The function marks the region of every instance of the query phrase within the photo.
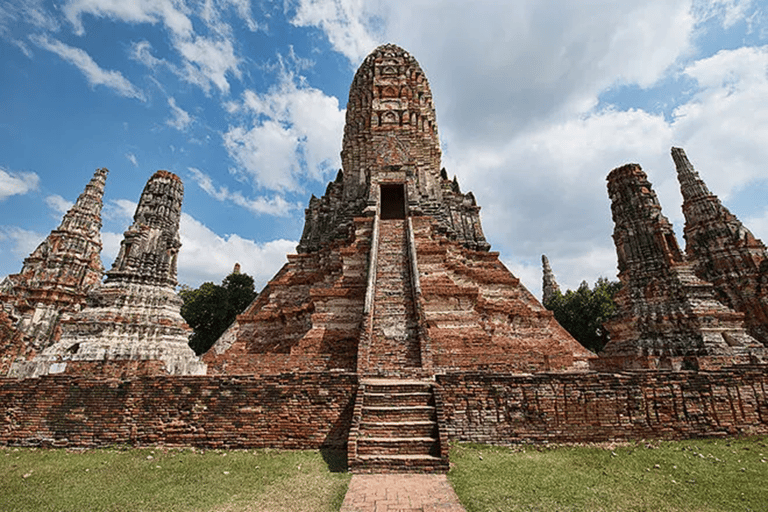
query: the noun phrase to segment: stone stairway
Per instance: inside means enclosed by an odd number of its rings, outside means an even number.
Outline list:
[[[409,472],[443,472],[448,470],[447,441],[439,436],[438,409],[433,381],[390,379],[364,379],[361,383],[355,409],[355,415],[349,441],[349,468],[356,473]]]
[[[406,238],[406,221],[402,219],[381,219],[379,230],[379,243],[373,312],[371,345],[367,373],[371,375],[409,375],[408,369],[421,368],[421,357],[410,264]]]

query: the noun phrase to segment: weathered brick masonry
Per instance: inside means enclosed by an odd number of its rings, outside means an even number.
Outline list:
[[[510,375],[483,373],[453,373],[436,377],[443,402],[446,432],[450,440],[497,444],[521,442],[587,442],[665,438],[670,439],[747,434],[768,434],[768,375],[763,365],[705,372],[664,372]]]
[[[344,448],[351,423],[358,380],[353,373],[303,373],[261,376],[224,376],[148,377],[129,380],[102,380],[65,376],[51,376],[32,380],[0,379],[0,442],[7,445],[96,447],[116,444],[186,446],[217,448],[281,448],[285,449]],[[589,373],[520,375],[478,372],[450,373],[437,376],[442,429],[449,440],[502,444],[521,442],[582,442],[664,438],[669,439],[746,434],[768,434],[768,374],[762,366],[742,367],[716,371],[683,372]]]
[[[134,378],[130,380],[102,380],[68,376],[48,376],[32,380],[0,379],[0,443],[9,445],[98,447],[118,444],[141,445],[195,446],[214,448],[266,448],[303,449],[326,447],[342,448],[346,443],[358,379],[354,374],[304,373],[262,376],[158,376]]]

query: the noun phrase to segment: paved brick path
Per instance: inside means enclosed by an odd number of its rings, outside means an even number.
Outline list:
[[[340,512],[465,512],[445,475],[417,474],[355,474],[352,478]]]

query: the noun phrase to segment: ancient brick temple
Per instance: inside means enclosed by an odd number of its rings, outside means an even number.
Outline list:
[[[718,299],[730,307],[745,314],[745,324],[749,333],[763,344],[768,346],[768,256],[765,245],[752,234],[707,188],[681,148],[672,148],[672,156],[676,166],[683,199],[683,211],[685,218],[684,236],[686,241],[686,254],[697,276],[712,283],[718,291]]]
[[[136,210],[133,223],[124,234],[119,253],[103,284],[92,288],[88,294],[88,304],[84,309],[61,320],[61,338],[30,361],[18,364],[12,375],[35,376],[56,373],[98,375],[117,377],[158,374],[180,375],[205,373],[205,368],[188,345],[190,330],[180,315],[181,300],[175,292],[176,280],[176,261],[180,245],[179,234],[183,185],[177,176],[166,171],[158,171],[147,181]]]
[[[350,437],[350,462],[356,468],[392,464],[391,457],[409,455],[404,461],[414,465],[445,464],[432,456],[441,454],[430,407],[434,374],[450,370],[517,371],[586,370],[593,355],[576,342],[501,263],[483,236],[477,203],[471,193],[462,193],[456,179],[450,180],[440,165],[440,150],[435,112],[428,80],[414,58],[396,45],[378,47],[358,69],[350,89],[342,152],[343,169],[322,198],[312,198],[306,212],[306,224],[297,252],[236,322],[204,357],[210,374],[242,374],[316,370],[353,371],[363,378],[358,400],[362,406]],[[397,430],[413,434],[394,436]]]
[[[7,340],[7,347],[0,346],[0,375],[7,375],[15,361],[28,361],[59,336],[58,323],[61,315],[78,311],[85,306],[87,292],[100,283],[104,269],[100,257],[102,247],[100,229],[103,192],[108,171],[103,168],[97,170],[75,203],[64,216],[60,225],[25,259],[20,273],[8,276],[0,285],[0,301],[2,320],[8,329],[14,333],[13,341]]]
[[[615,297],[619,313],[605,325],[611,337],[601,354],[600,366],[608,365],[624,369],[643,368],[696,369],[757,362],[765,358],[765,348],[746,332],[744,324],[744,314],[729,308],[716,299],[716,290],[712,283],[700,279],[679,248],[671,224],[661,212],[661,207],[646,175],[638,164],[629,164],[612,170],[608,177],[608,190],[615,227],[613,236],[618,258],[619,278],[623,286]]]
[[[679,171],[688,206],[686,234],[690,261],[682,253],[645,174],[636,163],[617,168],[608,177],[622,290],[617,298],[621,313],[607,325],[612,337],[600,358],[580,346],[502,264],[485,239],[476,200],[442,169],[435,111],[428,82],[418,63],[400,47],[385,44],[372,52],[359,68],[350,89],[340,171],[323,196],[310,199],[301,241],[289,260],[200,361],[187,346],[188,329],[179,315],[180,302],[175,293],[182,185],[177,176],[161,170],[148,181],[115,263],[100,286],[98,227],[105,171],[98,172],[58,230],[3,284],[0,325],[0,361],[12,361],[17,378],[0,378],[0,443],[33,446],[178,445],[229,448],[346,449],[352,471],[447,470],[449,440],[503,444],[514,442],[576,442],[768,433],[768,381],[764,346],[755,340],[766,326],[757,303],[764,304],[765,259],[759,245],[699,182],[691,167]],[[742,275],[733,293],[712,283],[727,283],[732,277],[704,274],[712,268]],[[557,284],[544,256],[544,292],[555,294]]]

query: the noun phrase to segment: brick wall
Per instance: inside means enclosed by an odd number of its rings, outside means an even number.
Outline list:
[[[450,440],[497,444],[531,441],[536,442],[579,442],[657,438],[671,439],[746,434],[768,434],[768,370],[765,365],[711,372],[661,372],[515,375],[456,373],[438,376],[447,433]]]
[[[104,446],[112,444],[197,446],[215,448],[247,448],[268,447],[294,449],[344,446],[349,432],[358,380],[355,374],[327,372],[255,376],[143,377],[130,380],[101,380],[67,376],[50,376],[27,380],[0,379],[0,444],[38,446]],[[437,376],[443,428],[450,440],[503,444],[517,442],[572,442],[760,434],[768,434],[768,370],[764,365],[716,371],[510,375],[454,372]]]
[[[347,438],[358,380],[354,374],[304,373],[250,377],[148,377],[131,380],[100,380],[66,376],[52,376],[26,380],[0,379],[0,444],[43,446],[82,446],[91,447],[118,444],[142,445],[155,444],[229,448],[248,448],[267,447],[297,449],[344,446]]]

